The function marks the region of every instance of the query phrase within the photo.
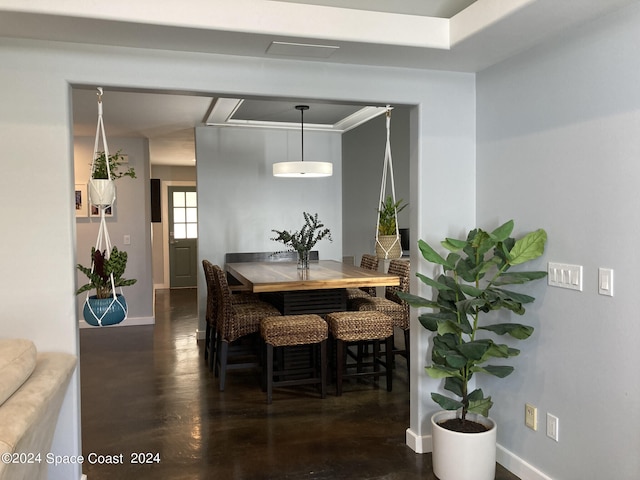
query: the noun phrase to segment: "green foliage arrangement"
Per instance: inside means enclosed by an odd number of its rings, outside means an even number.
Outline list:
[[[279,235],[270,239],[281,242],[288,246],[293,250],[300,252],[310,251],[315,245],[319,241],[325,238],[332,242],[330,230],[323,225],[318,219],[318,213],[312,215],[306,212],[303,212],[305,223],[301,230],[290,233],[285,230],[281,231],[271,230]]]
[[[502,379],[513,372],[513,366],[485,364],[493,359],[502,359],[517,356],[521,351],[484,337],[495,335],[507,335],[520,340],[528,338],[533,332],[533,327],[516,323],[486,323],[487,313],[504,309],[522,315],[526,312],[523,305],[535,301],[533,297],[505,289],[507,285],[522,284],[545,277],[545,271],[510,271],[511,267],[523,264],[543,255],[547,234],[541,228],[516,240],[510,237],[515,223],[511,220],[490,233],[480,229],[471,230],[465,240],[447,238],[440,244],[450,252],[445,259],[423,240],[418,241],[424,259],[443,268],[444,273],[434,279],[418,273],[417,276],[437,293],[435,301],[404,293],[397,294],[414,307],[428,307],[438,310],[434,313],[422,313],[419,318],[422,326],[437,334],[433,337],[432,364],[425,369],[432,378],[445,379],[444,388],[461,399],[448,397],[435,392],[431,394],[432,399],[446,410],[460,410],[463,422],[468,411],[486,416],[493,404],[490,396],[486,397],[480,388],[468,392],[468,384],[475,373],[491,374]]]
[[[96,289],[96,297],[102,299],[112,297],[112,286],[110,278],[111,273],[113,273],[115,287],[129,286],[136,283],[137,279],[126,279],[122,277],[126,268],[127,260],[127,252],[119,250],[114,246],[109,257],[105,259],[106,251],[97,250],[92,246],[91,255],[93,269],[78,264],[77,268],[89,278],[89,282],[78,289],[76,295],[92,289]]]
[[[408,202],[403,204],[403,200],[401,199],[394,203],[391,194],[381,203],[381,207],[378,211],[379,217],[378,233],[381,235],[396,235],[396,213],[398,213],[408,206]]]
[[[136,176],[134,168],[130,167],[125,171],[118,171],[123,162],[124,158],[119,149],[117,152],[109,156],[109,168],[112,180],[127,176],[131,178],[136,178]],[[92,178],[97,179],[108,179],[107,163],[105,151],[102,151],[97,154],[94,165],[94,169],[92,173]]]

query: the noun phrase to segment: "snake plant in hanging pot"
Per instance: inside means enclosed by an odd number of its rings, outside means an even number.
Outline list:
[[[89,282],[78,289],[76,295],[95,289],[96,295],[87,295],[83,310],[83,315],[87,323],[94,326],[103,326],[116,324],[121,322],[127,317],[128,309],[124,296],[115,292],[116,287],[130,286],[136,283],[137,279],[127,279],[123,277],[127,262],[127,252],[118,250],[115,246],[108,257],[106,251],[101,251],[92,246],[91,255],[91,267],[86,267],[78,264],[76,268],[88,277]]]
[[[119,171],[119,167],[124,163],[124,158],[120,150],[109,156],[107,162],[107,154],[103,151],[97,152],[92,167],[91,177],[89,183],[89,197],[92,205],[106,207],[114,203],[116,196],[115,180],[124,176],[128,176],[131,178],[136,178],[135,171],[131,166],[125,171]]]
[[[397,227],[396,219],[398,213],[409,205],[401,199],[394,203],[393,198],[390,194],[381,204],[378,214],[378,230],[376,240],[376,254],[379,259],[396,259],[402,257],[402,251],[400,238]]]
[[[504,287],[512,285],[520,285],[545,277],[546,271],[522,271],[517,267],[543,255],[547,234],[541,229],[529,233],[517,239],[510,237],[515,223],[511,220],[491,232],[480,229],[472,229],[465,239],[446,239],[440,243],[449,252],[445,259],[423,240],[419,241],[419,248],[425,260],[442,268],[444,272],[432,278],[422,274],[417,274],[423,283],[432,288],[436,296],[435,301],[406,293],[397,294],[414,307],[426,307],[437,311],[420,314],[419,319],[424,328],[436,333],[432,338],[432,364],[426,367],[427,374],[435,379],[444,379],[444,388],[450,395],[433,392],[430,397],[446,411],[437,413],[432,417],[433,435],[433,471],[440,480],[493,480],[495,473],[496,425],[487,415],[493,404],[492,399],[470,383],[475,374],[504,378],[513,372],[514,367],[506,365],[501,360],[517,356],[521,351],[507,344],[497,343],[490,337],[507,335],[513,340],[526,340],[533,332],[533,327],[517,323],[497,321],[495,311],[509,311],[522,316],[525,312],[524,304],[534,302],[534,297]]]

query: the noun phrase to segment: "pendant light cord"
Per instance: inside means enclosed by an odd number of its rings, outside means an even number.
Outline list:
[[[294,108],[298,109],[301,113],[301,161],[304,161],[304,111],[310,108],[306,105],[299,105]]]

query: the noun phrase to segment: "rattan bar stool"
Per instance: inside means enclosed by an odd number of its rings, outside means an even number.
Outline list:
[[[408,371],[410,367],[410,314],[409,305],[396,294],[399,292],[409,292],[409,285],[410,265],[409,261],[401,260],[391,260],[389,266],[388,273],[396,275],[400,278],[400,286],[390,286],[385,288],[385,297],[368,297],[356,298],[348,303],[348,309],[356,311],[375,311],[383,313],[389,316],[393,319],[394,326],[402,330],[404,335],[404,348],[400,349],[394,347],[394,355],[399,355],[404,357],[407,363]]]
[[[326,318],[332,336],[336,341],[336,395],[341,396],[343,379],[371,376],[376,380],[383,374],[380,370],[380,366],[384,367],[387,391],[392,391],[392,370],[393,354],[392,350],[393,326],[392,318],[382,313],[373,311],[367,312],[336,312],[328,314]],[[356,373],[347,373],[347,361],[346,354],[348,343],[363,342],[374,342],[374,354],[372,360],[373,372],[363,372],[359,361],[356,365],[357,369]],[[385,361],[380,356],[380,341],[385,341]]]
[[[320,384],[321,399],[326,397],[327,370],[327,348],[328,328],[327,324],[320,316],[313,314],[289,315],[264,318],[261,322],[260,331],[266,347],[266,378],[267,404],[271,404],[273,387]],[[320,364],[319,375],[316,361],[318,357],[316,349],[313,347],[311,367],[295,368],[287,369],[285,365],[281,364],[278,371],[274,373],[274,347],[281,347],[296,346],[298,345],[311,345],[315,347],[319,346],[320,350],[319,360]],[[274,376],[284,379],[275,381]],[[303,378],[290,378],[295,376]]]

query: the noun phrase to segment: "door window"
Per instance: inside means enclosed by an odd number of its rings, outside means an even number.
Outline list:
[[[197,239],[197,197],[196,192],[173,191],[173,225],[174,239]]]

